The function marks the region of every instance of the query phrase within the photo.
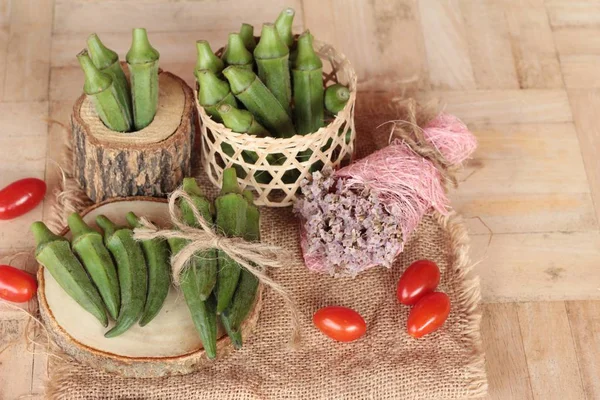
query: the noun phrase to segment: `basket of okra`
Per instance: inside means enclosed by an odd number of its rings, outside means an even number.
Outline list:
[[[274,24],[264,23],[260,37],[255,37],[253,26],[243,23],[239,33],[231,33],[226,47],[213,53],[207,41],[197,41],[198,56],[195,71],[197,82],[195,97],[201,124],[201,153],[203,167],[212,183],[219,187],[224,168],[236,168],[240,186],[256,191],[256,204],[274,207],[284,207],[292,204],[297,194],[300,183],[312,173],[326,167],[336,168],[352,158],[355,140],[354,117],[357,77],[348,60],[331,46],[315,40],[308,30],[300,35],[292,35],[293,8],[282,11]]]

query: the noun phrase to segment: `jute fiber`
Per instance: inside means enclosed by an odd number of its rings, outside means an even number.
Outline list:
[[[121,378],[71,361],[53,360],[50,367],[49,399],[149,399],[174,400],[205,399],[215,400],[278,399],[459,399],[484,396],[487,388],[479,328],[479,282],[466,276],[471,267],[468,257],[468,237],[458,215],[442,216],[438,214],[426,216],[391,269],[375,268],[355,278],[337,278],[311,273],[304,267],[299,245],[298,222],[289,208],[262,208],[262,241],[286,248],[291,254],[287,268],[270,271],[270,276],[289,290],[301,312],[302,340],[299,348],[292,350],[287,343],[291,332],[290,314],[278,296],[266,289],[260,318],[252,336],[246,338],[243,349],[204,366],[199,372],[185,376],[150,379]],[[452,311],[443,328],[419,340],[412,339],[405,331],[409,308],[398,304],[395,295],[396,283],[404,269],[412,262],[424,258],[434,260],[441,268],[440,290],[448,294],[452,303]],[[357,310],[365,319],[368,325],[367,335],[354,343],[336,343],[312,327],[311,316],[316,310],[326,305],[344,305]],[[357,120],[358,134],[358,157],[364,156],[387,143],[389,129],[374,129],[380,123],[395,117],[388,115],[365,115]],[[216,193],[204,172],[200,172],[201,185],[211,196]]]
[[[350,97],[346,105],[327,126],[321,128],[316,132],[304,135],[296,135],[290,138],[258,137],[252,135],[236,133],[210,118],[198,102],[197,89],[195,94],[197,111],[201,119],[202,163],[210,181],[219,186],[224,168],[234,166],[243,169],[247,175],[240,181],[244,188],[249,187],[257,192],[256,204],[274,207],[284,207],[292,205],[301,181],[310,176],[310,168],[316,164],[337,168],[351,158],[355,147],[354,109],[356,98],[357,76],[348,59],[328,44],[315,40],[314,45],[315,51],[323,61],[323,78],[325,87],[338,82],[349,87]],[[273,178],[267,183],[257,182],[255,176],[257,172],[261,174],[268,174]],[[258,158],[255,163],[246,162],[243,152],[255,152]],[[272,156],[279,160],[278,165],[269,164],[266,156]],[[233,154],[227,154],[221,146],[226,143],[229,149],[233,149]]]

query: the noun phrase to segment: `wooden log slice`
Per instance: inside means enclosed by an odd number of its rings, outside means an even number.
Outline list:
[[[40,265],[38,273],[39,290],[38,295],[41,316],[52,340],[68,354],[78,361],[95,368],[129,377],[157,377],[187,374],[199,370],[205,363],[216,362],[234,350],[230,340],[220,328],[217,345],[217,359],[212,361],[206,357],[183,296],[179,289],[172,287],[163,307],[155,319],[143,328],[136,324],[129,330],[120,336],[110,339],[103,337],[106,330],[95,318],[76,303],[58,284],[49,272]],[[98,204],[86,210],[82,215],[84,220],[95,228],[95,217],[100,214],[106,215],[117,224],[126,225],[125,216],[128,211],[133,211],[138,215],[147,217],[159,226],[169,226],[168,208],[165,200],[140,197],[139,198],[115,199]],[[257,322],[262,302],[262,284],[253,310],[242,326],[242,336],[247,339]],[[71,236],[66,228],[61,234],[69,238]]]
[[[113,197],[140,196],[152,196],[165,197],[179,185],[184,177],[191,175],[191,157],[195,132],[195,116],[193,91],[182,79],[168,72],[159,72],[159,103],[156,115],[152,123],[140,131],[125,133],[112,131],[105,126],[96,114],[93,104],[84,94],[75,103],[71,120],[73,144],[73,173],[80,185],[95,203]]]

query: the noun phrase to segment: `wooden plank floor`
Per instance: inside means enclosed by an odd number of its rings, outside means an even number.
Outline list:
[[[452,193],[454,207],[463,214],[472,236],[472,257],[481,280],[485,303],[482,329],[490,387],[488,399],[600,399],[600,157],[600,130],[597,116],[600,105],[600,1],[588,0],[270,0],[171,0],[0,0],[0,187],[29,175],[47,179],[51,191],[59,178],[54,162],[60,160],[60,142],[74,99],[81,93],[82,77],[74,58],[90,32],[97,32],[107,44],[125,55],[133,26],[147,26],[152,43],[161,51],[161,66],[192,82],[195,39],[209,39],[214,47],[224,43],[227,32],[236,30],[242,21],[256,24],[274,19],[280,9],[289,4],[297,10],[296,31],[309,27],[316,37],[333,44],[348,56],[358,73],[362,91],[385,91],[390,96],[412,95],[441,99],[447,110],[463,119],[478,137],[480,148],[461,176],[461,187]],[[46,362],[40,348],[28,348],[20,337],[26,323],[25,315],[12,307],[0,304],[0,400],[42,398]],[[24,255],[11,261],[11,255],[32,248],[28,227],[33,220],[48,217],[48,202],[20,219],[0,223],[0,260],[34,272],[35,264]]]

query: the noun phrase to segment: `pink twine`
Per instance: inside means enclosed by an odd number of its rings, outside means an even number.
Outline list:
[[[477,146],[477,141],[475,137],[461,120],[451,114],[441,113],[427,124],[423,129],[424,136],[444,157],[445,159],[453,165],[457,165],[461,163],[469,157],[473,153]]]

